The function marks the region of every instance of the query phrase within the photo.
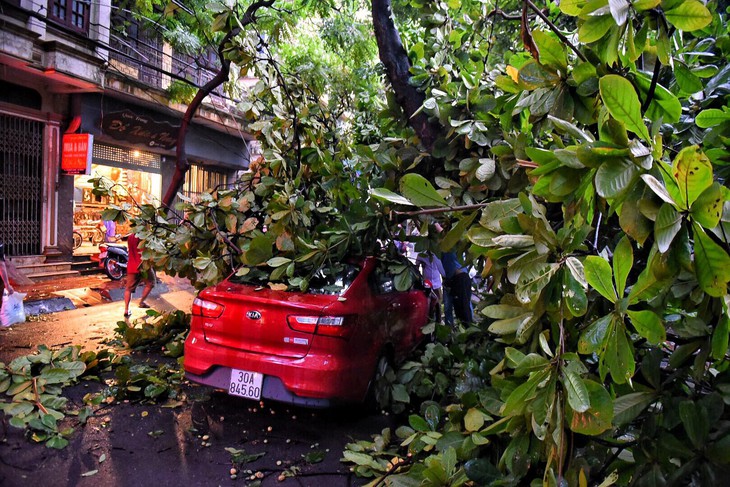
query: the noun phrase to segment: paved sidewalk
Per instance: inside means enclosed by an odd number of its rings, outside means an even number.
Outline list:
[[[26,315],[36,315],[88,307],[123,301],[125,278],[119,281],[113,281],[103,274],[94,274],[25,285],[16,285],[14,289],[27,295],[24,299]],[[159,297],[171,292],[184,291],[194,294],[195,290],[186,279],[170,276],[160,273],[158,277],[158,283],[152,291],[151,297]],[[143,287],[139,286],[133,297],[133,302],[140,297]]]
[[[0,362],[8,362],[18,356],[27,354],[37,350],[38,345],[45,345],[51,348],[58,348],[69,345],[82,345],[83,350],[101,350],[109,347],[104,342],[114,337],[114,331],[119,321],[123,321],[124,304],[122,299],[102,304],[35,316],[30,316],[28,321],[13,325],[8,328],[0,328]],[[190,313],[194,293],[191,288],[161,293],[152,293],[148,299],[151,308],[160,311],[182,310]],[[130,307],[132,314],[131,320],[146,316],[145,310],[137,307],[140,298],[134,298]]]

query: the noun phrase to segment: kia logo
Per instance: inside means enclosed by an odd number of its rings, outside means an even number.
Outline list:
[[[248,311],[246,314],[246,315],[249,319],[256,320],[260,319],[261,317],[261,313],[257,311]]]

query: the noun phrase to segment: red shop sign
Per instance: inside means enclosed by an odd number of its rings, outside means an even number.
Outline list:
[[[61,167],[62,173],[72,175],[79,174],[83,174],[87,175],[91,174],[91,167],[93,143],[93,134],[63,134],[63,143],[61,163]]]

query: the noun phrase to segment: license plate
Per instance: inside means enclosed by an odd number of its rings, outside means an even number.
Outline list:
[[[256,400],[260,399],[262,390],[263,374],[239,369],[232,369],[228,392],[228,394]]]

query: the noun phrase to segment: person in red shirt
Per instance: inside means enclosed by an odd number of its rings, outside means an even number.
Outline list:
[[[138,285],[144,280],[145,286],[139,304],[139,308],[148,308],[150,307],[145,301],[154,286],[155,280],[154,270],[150,269],[140,271],[139,267],[141,263],[141,254],[138,247],[139,243],[139,238],[132,232],[128,238],[128,251],[129,255],[127,269],[127,276],[124,297],[125,306],[124,317],[127,318],[131,316],[131,312],[129,311],[129,307],[132,295]]]

